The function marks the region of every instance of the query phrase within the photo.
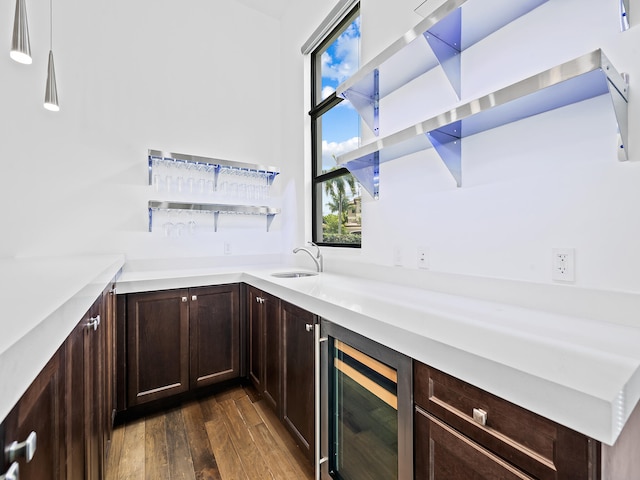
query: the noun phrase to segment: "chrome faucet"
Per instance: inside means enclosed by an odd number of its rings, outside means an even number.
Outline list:
[[[323,257],[320,249],[316,244],[312,242],[307,242],[312,246],[316,247],[317,251],[315,255],[307,248],[303,247],[294,248],[293,253],[298,253],[299,251],[303,251],[307,253],[311,257],[315,264],[318,272],[323,272]]]

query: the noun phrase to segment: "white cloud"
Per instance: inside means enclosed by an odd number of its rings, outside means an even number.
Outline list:
[[[327,52],[323,53],[321,59],[323,76],[336,81],[340,83],[349,77],[358,69],[359,61],[359,19],[358,17],[357,26],[353,24],[346,29],[343,33],[336,41],[336,46],[333,59]]]
[[[359,147],[360,141],[360,137],[352,137],[352,138],[342,142],[328,142],[323,139],[322,147],[323,164],[327,169],[337,165],[335,158],[343,154],[353,150]]]
[[[322,90],[321,95],[322,100],[323,100],[329,97],[335,90],[336,89],[330,86],[325,86]]]

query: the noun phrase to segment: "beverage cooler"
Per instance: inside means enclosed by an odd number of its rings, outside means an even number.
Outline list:
[[[322,318],[320,323],[315,325],[316,423],[315,456],[316,479],[357,480],[408,480],[413,478],[412,364],[410,358],[327,320]]]

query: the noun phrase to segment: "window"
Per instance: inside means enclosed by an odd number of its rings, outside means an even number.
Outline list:
[[[313,241],[319,245],[360,247],[361,243],[361,188],[357,181],[344,167],[340,167],[336,161],[336,157],[360,146],[360,117],[350,103],[336,96],[335,88],[359,68],[360,26],[359,6],[355,7],[346,17],[311,54],[312,108],[310,112],[312,133]]]

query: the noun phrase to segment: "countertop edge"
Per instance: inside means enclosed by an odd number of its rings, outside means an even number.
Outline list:
[[[61,305],[38,323],[35,327],[27,332],[8,348],[0,354],[0,376],[3,394],[0,398],[0,420],[4,419],[26,391],[36,377],[62,345],[73,329],[107,286],[121,271],[124,265],[124,256],[119,255],[99,256],[105,260],[100,268],[87,272],[88,283],[69,298],[61,299]]]

